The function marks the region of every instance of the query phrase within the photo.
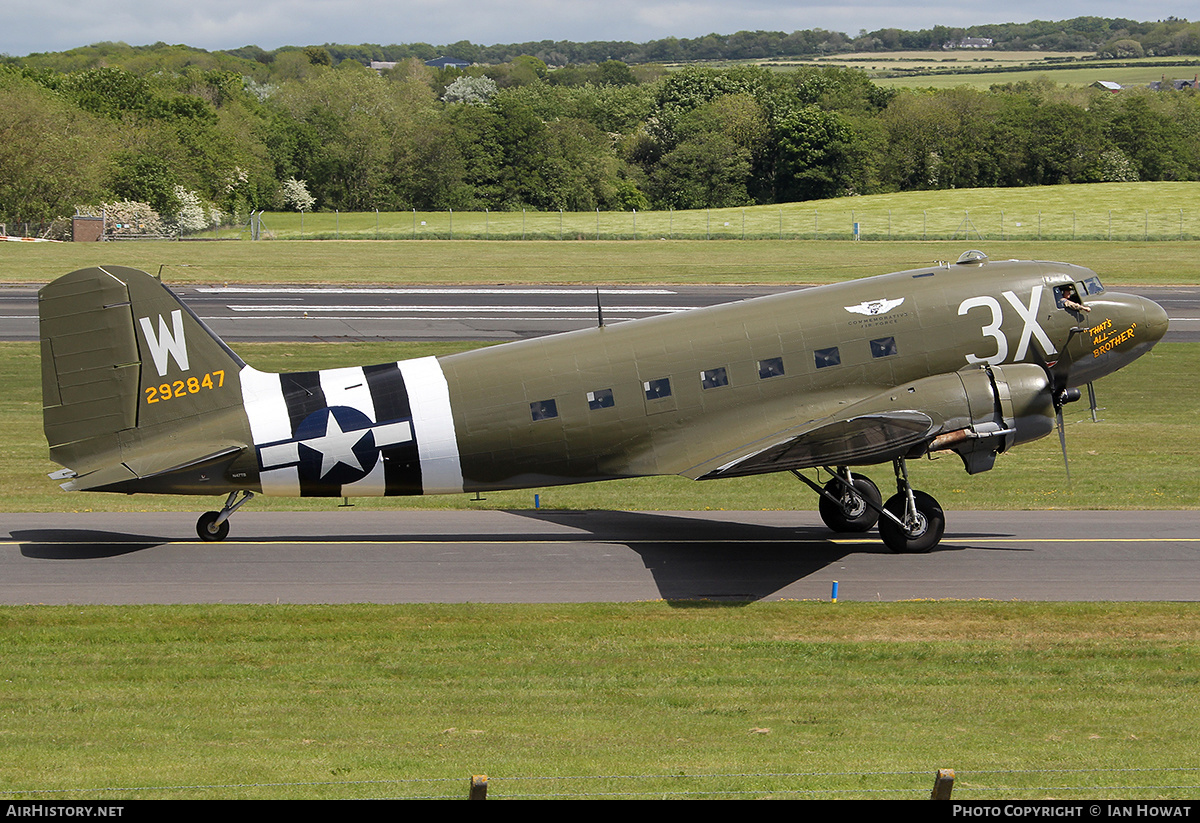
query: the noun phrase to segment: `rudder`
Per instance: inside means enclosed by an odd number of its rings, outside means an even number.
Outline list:
[[[220,457],[233,457],[251,441],[241,402],[238,372],[245,364],[165,286],[145,272],[125,267],[106,266],[77,270],[54,281],[39,291],[44,427],[52,460],[71,470],[63,476],[77,476],[69,488],[100,488],[173,472],[180,468]],[[177,491],[169,481],[149,490]]]

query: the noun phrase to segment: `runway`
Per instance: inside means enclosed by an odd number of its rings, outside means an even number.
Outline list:
[[[688,286],[609,288],[571,287],[423,287],[389,288],[239,286],[171,287],[226,342],[273,341],[336,342],[369,340],[406,341],[507,341],[590,327],[601,321],[612,323],[761,296],[796,288],[785,286]],[[1172,321],[1165,342],[1200,342],[1200,287],[1127,288],[1164,306]],[[0,286],[0,340],[38,340],[36,286]]]
[[[253,603],[580,602],[829,600],[836,580],[840,601],[899,601],[917,599],[1064,601],[1200,601],[1200,512],[948,512],[947,536],[935,551],[921,556],[888,553],[876,536],[831,535],[814,512],[357,511],[346,509],[321,513],[238,513],[226,543],[202,543],[195,538],[193,514],[6,514],[7,537],[0,541],[0,604]]]

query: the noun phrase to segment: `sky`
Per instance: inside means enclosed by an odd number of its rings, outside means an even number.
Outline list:
[[[134,46],[162,42],[187,45],[213,51],[255,44],[268,50],[287,45],[427,43],[441,46],[464,40],[483,46],[546,40],[643,42],[667,37],[694,38],[710,33],[729,34],[744,30],[791,31],[820,28],[849,34],[891,27],[914,31],[939,25],[960,26],[1093,16],[1136,19],[1195,18],[1194,0],[1166,0],[1138,8],[1128,0],[1062,0],[1049,6],[1036,0],[1014,0],[1000,5],[991,0],[930,0],[916,8],[899,0],[596,0],[488,0],[482,3],[459,0],[127,0],[117,3],[82,3],[77,0],[42,0],[36,3],[7,3],[0,15],[0,54],[22,56],[37,52],[60,51],[104,41],[121,41]]]

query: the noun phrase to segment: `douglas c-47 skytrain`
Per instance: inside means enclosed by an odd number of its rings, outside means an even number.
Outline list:
[[[1062,427],[1061,405],[1079,397],[1078,387],[1125,366],[1150,349],[1167,332],[1167,315],[1154,301],[1106,291],[1093,271],[1059,262],[991,261],[980,252],[967,252],[960,261],[442,356],[322,371],[264,373],[247,365],[159,280],[136,269],[108,266],[75,270],[44,287],[39,294],[45,433],[64,489],[75,491],[228,495],[222,508],[202,515],[196,530],[205,541],[225,538],[231,514],[254,495],[315,496],[422,495],[528,488],[653,475],[678,475],[701,480],[790,471],[818,492],[821,518],[835,532],[864,532],[878,524],[884,543],[895,552],[929,551],[944,534],[944,515],[936,500],[910,486],[906,461],[933,452],[955,451],[970,475],[992,469],[997,454]],[[898,491],[887,500],[857,468],[881,463],[893,466]],[[822,487],[800,471],[825,468],[831,477]]]

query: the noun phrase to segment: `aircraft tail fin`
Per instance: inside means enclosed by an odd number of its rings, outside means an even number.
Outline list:
[[[51,459],[68,469],[54,474],[58,479],[73,478],[64,488],[134,491],[127,482],[206,465],[217,459],[232,459],[250,442],[240,390],[239,371],[245,364],[161,282],[142,271],[125,267],[105,266],[78,270],[53,281],[39,291],[44,427]],[[168,477],[152,491],[186,491]]]

